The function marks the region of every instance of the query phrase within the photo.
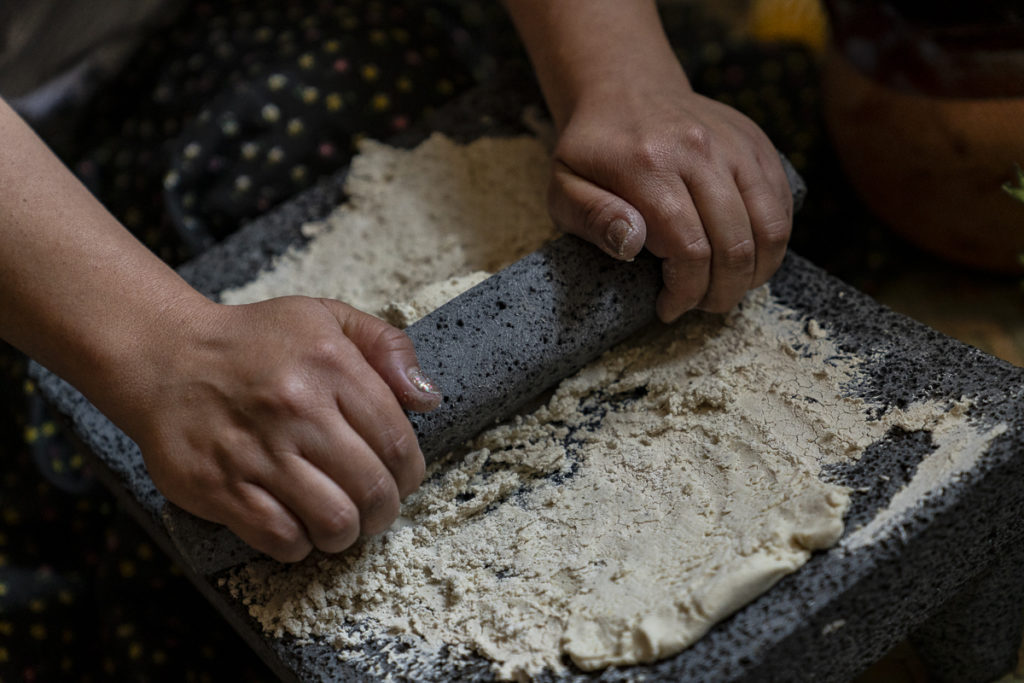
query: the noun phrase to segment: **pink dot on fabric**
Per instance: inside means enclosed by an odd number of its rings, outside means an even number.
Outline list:
[[[334,61],[333,66],[334,70],[340,73],[346,72],[349,68],[349,63],[347,59],[338,59]]]
[[[405,59],[407,64],[412,65],[416,65],[422,63],[422,56],[416,51],[411,50],[406,52]]]
[[[334,155],[336,151],[334,145],[329,142],[322,142],[319,146],[318,151],[321,157],[330,157]]]
[[[392,120],[392,125],[394,129],[399,130],[403,130],[408,127],[409,123],[409,119],[404,115],[397,115]]]

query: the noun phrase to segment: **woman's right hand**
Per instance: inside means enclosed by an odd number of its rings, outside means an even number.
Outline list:
[[[361,535],[384,532],[398,515],[400,500],[418,487],[424,475],[424,459],[403,408],[424,411],[437,407],[442,397],[420,373],[413,345],[404,332],[338,301],[300,297],[286,297],[243,306],[227,306],[205,302],[196,315],[172,317],[192,321],[182,329],[163,330],[142,345],[128,380],[106,411],[140,447],[153,481],[166,497],[195,515],[226,525],[247,543],[280,561],[299,561],[315,547],[328,553],[344,550]]]

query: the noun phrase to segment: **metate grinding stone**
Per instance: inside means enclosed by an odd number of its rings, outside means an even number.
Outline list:
[[[908,635],[913,636],[937,681],[986,681],[1012,668],[1021,630],[1024,578],[1021,574],[1024,507],[1024,372],[882,307],[792,253],[770,283],[773,296],[801,316],[818,321],[844,353],[865,358],[864,378],[853,393],[880,403],[903,406],[915,401],[967,397],[975,402],[970,414],[984,423],[1008,425],[969,472],[943,483],[945,495],[926,499],[904,517],[894,532],[866,546],[817,552],[806,565],[716,627],[684,653],[658,663],[586,674],[576,671],[562,677],[542,676],[537,680],[786,681],[834,681],[850,679]],[[238,602],[216,584],[225,555],[203,524],[169,535],[165,525],[166,501],[153,487],[136,446],[65,382],[37,366],[33,370],[43,392],[70,419],[76,431],[98,458],[102,477],[164,549],[181,561],[197,586],[284,680],[340,681],[378,680],[380,671],[389,672],[383,642],[366,642],[368,670],[341,663],[329,644],[300,645],[293,640],[266,637]],[[208,295],[248,281],[287,245],[299,241],[301,223],[321,217],[341,199],[341,174],[255,222],[181,270],[183,275]],[[927,434],[894,431],[868,449],[859,462],[829,472],[836,481],[856,490],[846,520],[846,535],[875,517],[913,476],[919,463],[933,448]],[[504,92],[482,92],[441,114],[433,127],[463,139],[516,129],[506,122],[520,111]],[[424,661],[417,669],[390,672],[407,680],[492,680],[488,661],[475,658],[456,662]]]

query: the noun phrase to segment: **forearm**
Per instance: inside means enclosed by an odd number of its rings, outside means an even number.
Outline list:
[[[133,366],[127,361],[139,361],[147,348],[146,340],[167,330],[183,329],[189,308],[202,303],[202,297],[125,230],[77,180],[3,101],[0,100],[0,244],[0,294],[0,335],[89,394],[103,391],[105,378]],[[140,378],[121,375],[120,381],[130,383]]]
[[[622,82],[634,82],[641,77],[652,82],[689,84],[665,36],[654,0],[505,0],[505,4],[532,61],[547,103],[557,126],[561,129],[581,98],[604,88],[611,90]]]

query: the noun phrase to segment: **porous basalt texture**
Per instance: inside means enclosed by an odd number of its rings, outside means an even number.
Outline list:
[[[770,283],[773,296],[800,316],[818,321],[844,353],[864,358],[862,381],[851,390],[876,404],[903,406],[918,400],[967,397],[973,401],[972,416],[981,423],[1005,423],[1008,427],[967,472],[942,483],[943,495],[924,498],[889,532],[864,545],[835,547],[818,555],[676,657],[649,665],[562,676],[557,680],[772,681],[829,681],[850,679],[901,639],[916,632],[921,650],[946,680],[983,681],[1011,667],[1014,655],[1006,636],[1020,633],[1021,593],[1014,548],[1021,546],[1024,516],[1024,372],[886,309],[792,253]],[[108,483],[166,550],[181,557],[197,586],[285,680],[377,680],[388,673],[386,651],[396,643],[368,641],[365,646],[375,667],[357,669],[341,661],[328,643],[305,644],[266,637],[217,582],[221,571],[246,558],[244,549],[228,546],[216,528],[169,511],[147,475],[137,448],[70,386],[38,366],[33,371],[47,397],[66,415],[99,460]],[[300,224],[323,216],[341,197],[341,174],[261,219],[181,270],[184,276],[209,295],[252,279],[274,254],[301,239]],[[891,432],[853,465],[833,468],[822,475],[857,490],[847,521],[847,536],[883,512],[934,446],[927,433]],[[514,132],[521,102],[503,90],[479,93],[435,120],[435,127],[466,139],[486,132]],[[492,680],[489,663],[481,658],[440,657],[402,675],[417,680]],[[531,325],[531,319],[508,314],[511,325]],[[994,613],[986,608],[994,601],[1011,607]],[[445,349],[455,363],[459,348]],[[481,399],[463,394],[463,402]]]

